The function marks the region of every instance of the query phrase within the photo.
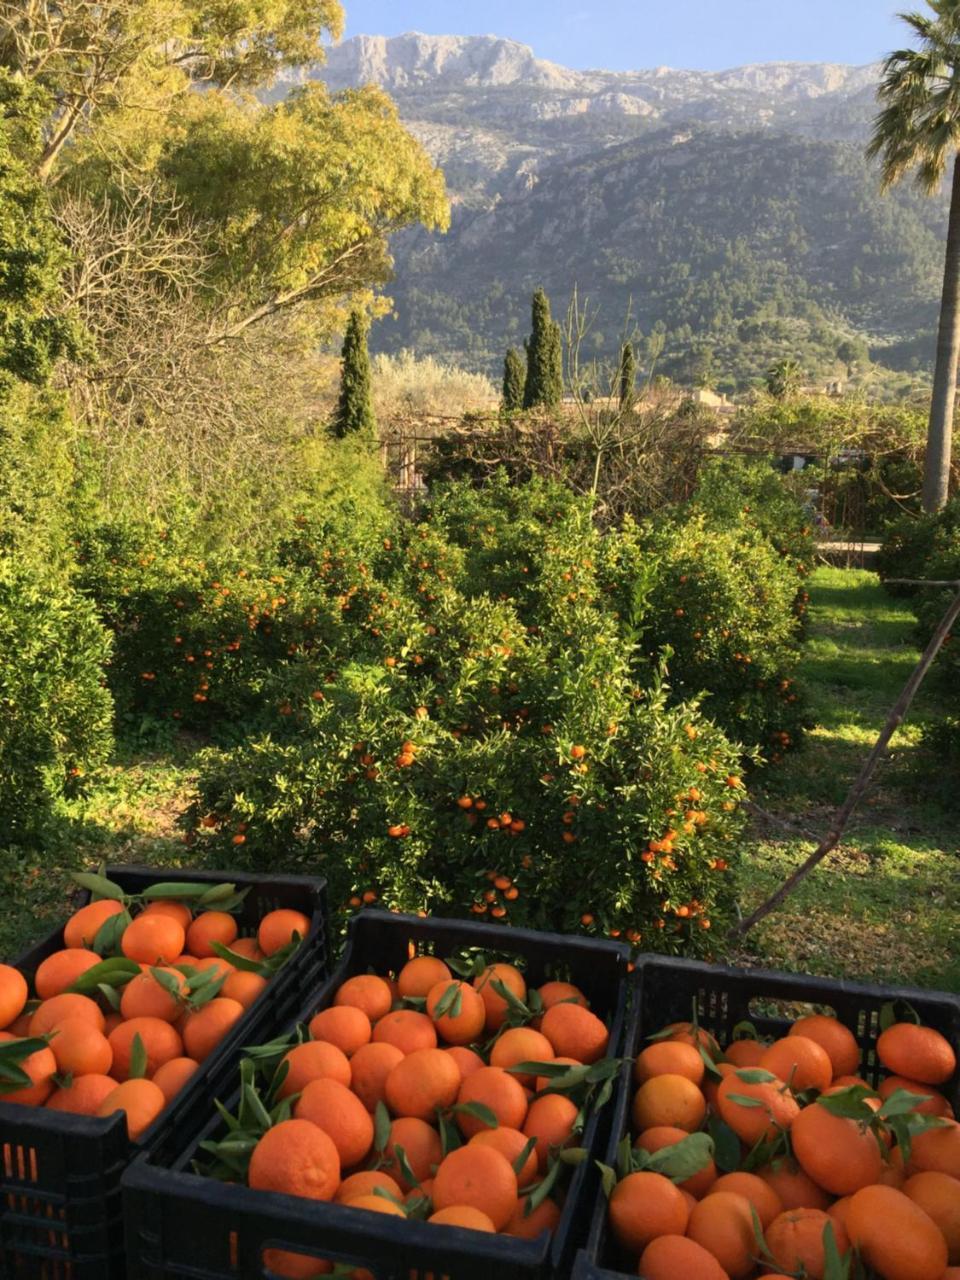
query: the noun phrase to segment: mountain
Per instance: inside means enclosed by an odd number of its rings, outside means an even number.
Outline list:
[[[526,332],[530,291],[543,282],[561,310],[575,283],[601,308],[593,344],[600,353],[611,350],[630,300],[642,333],[665,335],[661,367],[679,377],[710,377],[744,385],[780,356],[799,356],[814,376],[837,375],[839,351],[870,346],[874,359],[907,371],[925,366],[935,319],[945,222],[945,200],[924,200],[905,187],[881,197],[876,173],[862,158],[875,107],[878,66],[773,63],[709,72],[659,68],[626,72],[576,71],[539,59],[530,47],[493,36],[428,36],[412,33],[394,38],[361,35],[331,50],[326,63],[310,72],[335,91],[374,82],[391,92],[407,125],[445,170],[454,208],[453,227],[444,238],[413,231],[395,239],[395,315],[378,327],[375,340],[383,350],[410,346],[496,373],[505,347]]]

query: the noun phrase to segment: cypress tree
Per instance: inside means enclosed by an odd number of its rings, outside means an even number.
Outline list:
[[[619,402],[621,412],[627,412],[632,408],[635,396],[636,368],[635,358],[632,343],[626,341],[621,352],[619,380]]]
[[[523,360],[520,353],[512,347],[507,350],[504,365],[502,405],[504,413],[511,413],[523,409],[526,373]]]
[[[549,301],[543,289],[539,287],[533,297],[532,310],[532,334],[527,344],[527,370],[523,403],[525,409],[543,406],[550,408],[556,407],[562,399],[562,345],[559,326],[552,320]]]
[[[367,323],[362,311],[354,310],[350,315],[342,349],[340,391],[338,406],[333,426],[334,433],[339,439],[358,432],[373,436],[376,432],[376,420],[373,412],[371,369],[367,341]]]

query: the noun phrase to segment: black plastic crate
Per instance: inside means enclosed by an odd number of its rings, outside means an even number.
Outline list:
[[[0,1278],[6,1280],[119,1280],[126,1275],[120,1177],[129,1160],[176,1123],[186,1129],[206,1118],[209,1094],[222,1080],[238,1045],[269,1038],[300,1007],[303,989],[320,984],[329,971],[325,884],[321,879],[255,875],[226,871],[198,872],[127,866],[108,868],[106,875],[128,892],[136,893],[160,881],[231,883],[250,890],[237,916],[241,934],[252,935],[259,917],[276,908],[297,909],[312,919],[308,937],[253,1006],[146,1133],[135,1143],[128,1139],[123,1114],[101,1119],[0,1102]],[[40,962],[63,946],[63,927],[11,962],[31,977]],[[92,896],[86,891],[77,894],[76,906],[84,905]]]
[[[377,1280],[540,1280],[551,1275],[569,1275],[577,1249],[585,1240],[597,1173],[594,1160],[605,1148],[612,1103],[589,1120],[582,1142],[593,1157],[574,1169],[558,1230],[531,1242],[395,1218],[217,1182],[190,1172],[200,1141],[218,1134],[221,1122],[212,1114],[203,1128],[177,1125],[181,1141],[171,1160],[171,1142],[147,1152],[130,1167],[123,1179],[130,1280],[251,1280],[273,1274],[264,1267],[263,1254],[268,1247],[303,1252],[365,1268]],[[527,980],[533,987],[557,975],[578,984],[610,1029],[610,1056],[621,1053],[626,1027],[628,949],[618,944],[463,921],[426,919],[377,911],[363,911],[352,920],[346,952],[338,970],[304,1007],[290,1029],[330,1003],[337,987],[353,973],[397,971],[409,957],[409,945],[442,958],[472,946],[493,957],[516,957],[524,964]],[[221,1100],[232,1110],[238,1102],[236,1076]]]
[[[633,1060],[647,1040],[671,1022],[691,1020],[695,1002],[698,1024],[726,1046],[738,1022],[751,1021],[761,1038],[778,1038],[787,1034],[793,1021],[814,1012],[832,1013],[853,1032],[861,1048],[860,1075],[875,1086],[883,1073],[875,1052],[883,1005],[900,1000],[909,1002],[924,1023],[941,1032],[960,1050],[960,997],[908,987],[884,987],[756,969],[738,969],[648,955],[638,960],[633,981],[634,995],[625,1041],[626,1060],[619,1076],[605,1163],[615,1168],[618,1144],[629,1131],[634,1088],[632,1072]],[[597,1193],[587,1245],[578,1257],[573,1280],[623,1280],[636,1272],[607,1234],[607,1199],[600,1188]],[[951,1081],[941,1089],[960,1110],[960,1066]]]

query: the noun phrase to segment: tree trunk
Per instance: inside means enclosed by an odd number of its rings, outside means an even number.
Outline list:
[[[934,381],[924,474],[923,505],[927,512],[937,511],[945,507],[948,497],[952,452],[953,423],[957,388],[958,358],[960,354],[960,153],[954,160],[953,180]]]

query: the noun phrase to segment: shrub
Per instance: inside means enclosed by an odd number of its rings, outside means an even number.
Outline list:
[[[960,557],[960,499],[954,499],[941,512],[914,516],[904,516],[889,527],[881,547],[878,559],[878,571],[889,592],[896,596],[916,596],[920,588],[887,583],[890,578],[922,579],[927,578],[937,579],[943,576],[936,565],[940,564],[948,574],[951,561]],[[952,577],[960,576],[954,571]]]
[[[110,650],[109,636],[99,623],[93,607],[73,590],[50,574],[10,558],[0,557],[0,764],[0,817],[5,843],[14,844],[35,835],[60,798],[86,774],[104,760],[111,746],[111,698],[103,684],[102,669]]]
[[[432,357],[418,358],[412,351],[404,350],[394,356],[379,354],[373,359],[373,396],[377,413],[383,419],[399,415],[422,415],[453,416],[482,409],[490,409],[497,399],[496,388],[485,375],[473,373],[444,363]]]
[[[655,949],[708,949],[711,928],[730,916],[735,840],[742,827],[736,750],[693,706],[669,706],[657,679],[638,687],[612,622],[576,599],[532,635],[510,602],[467,596],[439,581],[419,608],[418,637],[381,661],[348,662],[324,686],[324,700],[299,696],[284,735],[262,735],[230,751],[208,751],[201,762],[199,802],[188,819],[192,836],[212,863],[310,867],[328,876],[334,899],[345,912],[374,899],[392,908],[452,915],[468,912],[514,924],[612,934]]]

